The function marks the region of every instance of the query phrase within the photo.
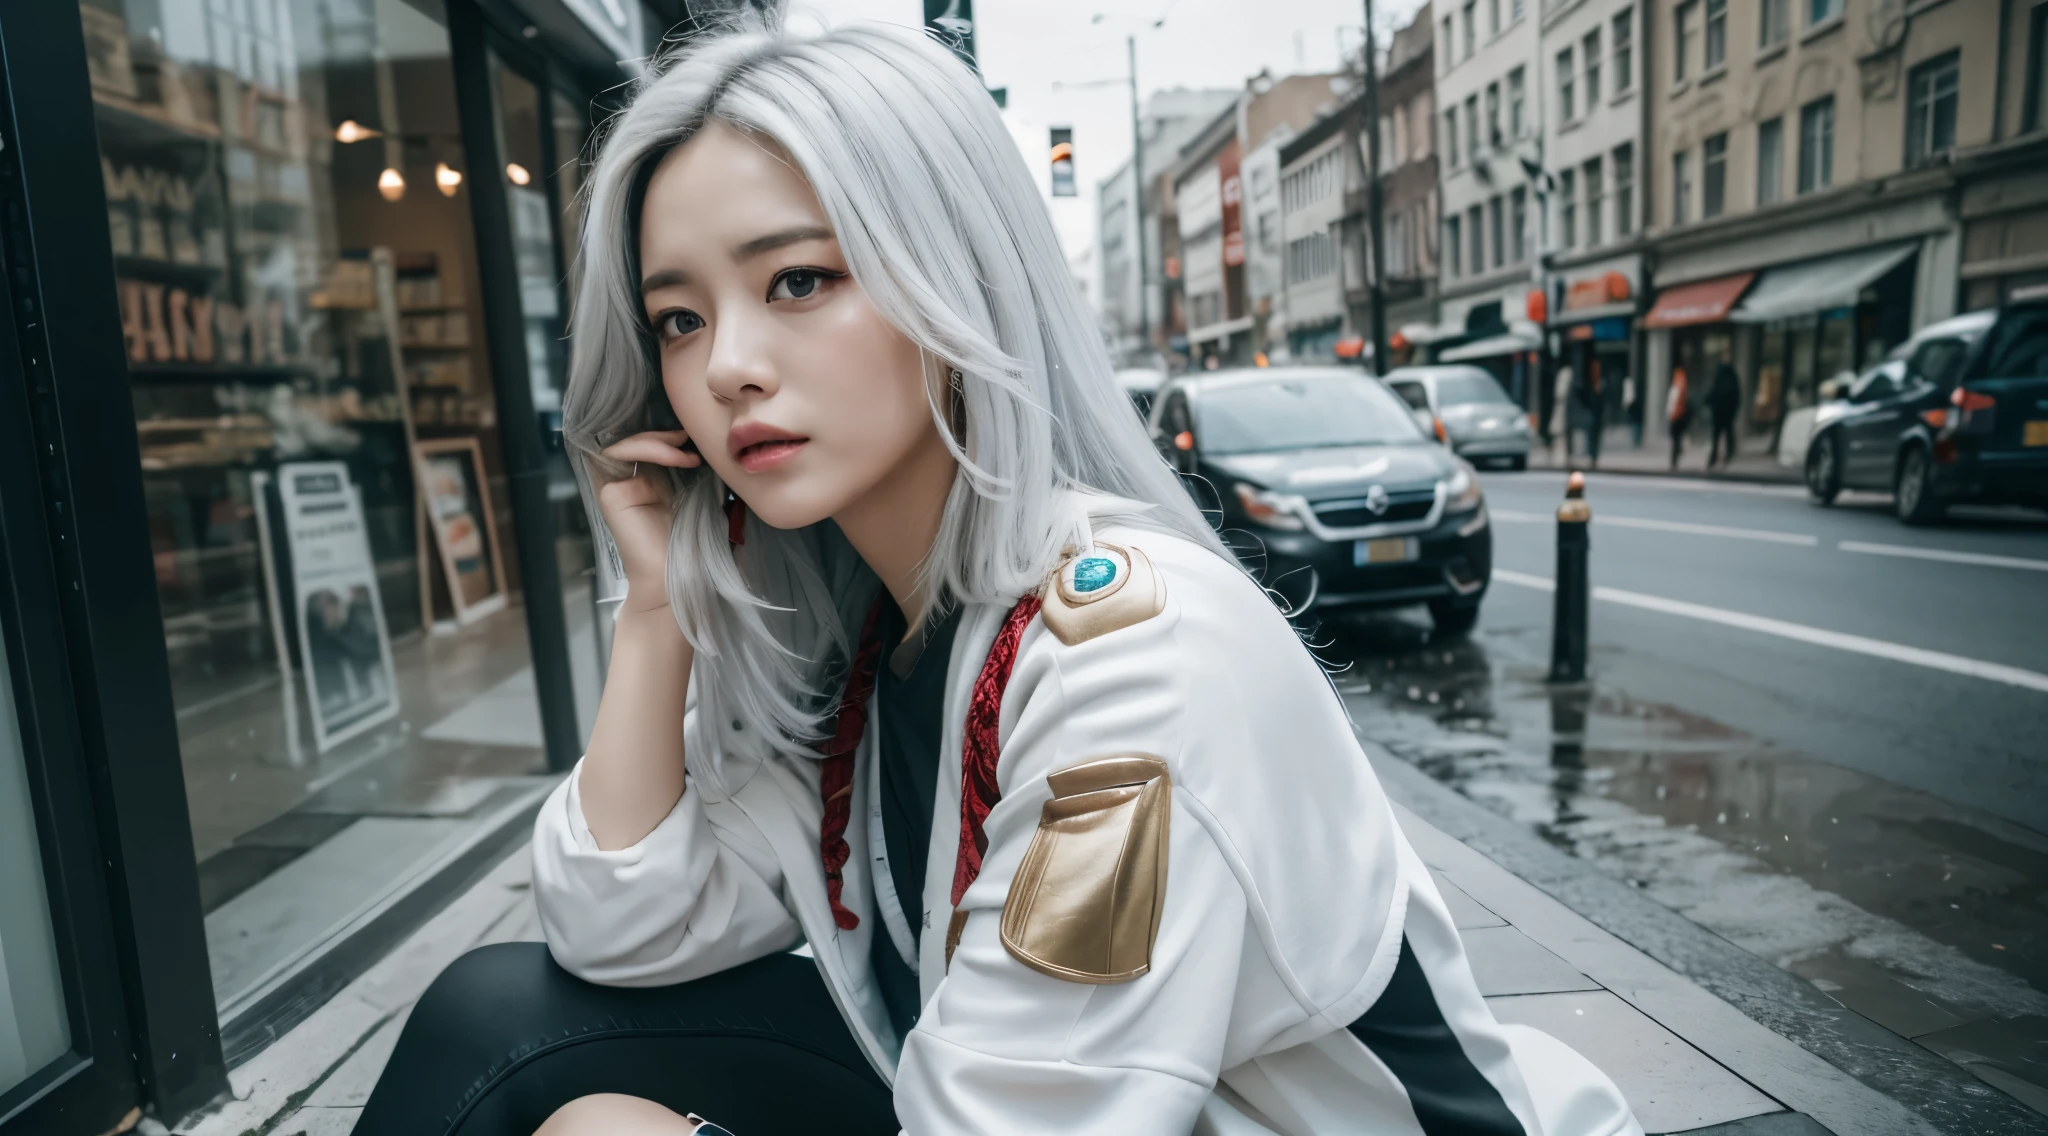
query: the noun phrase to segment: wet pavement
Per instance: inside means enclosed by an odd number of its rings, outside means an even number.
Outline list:
[[[2041,1112],[2048,1105],[2048,836],[1986,810],[1871,775],[1837,754],[1803,752],[1732,722],[1643,696],[1663,659],[1631,641],[1627,625],[1595,615],[1590,683],[1564,687],[1547,685],[1550,595],[1496,583],[1478,630],[1466,639],[1438,639],[1421,610],[1325,617],[1313,636],[1364,735],[1458,791],[1761,958],[1801,976],[1851,1009],[1953,1061]],[[1507,539],[1536,538],[1527,528]]]

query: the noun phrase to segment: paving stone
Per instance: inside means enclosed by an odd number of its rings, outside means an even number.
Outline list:
[[[1487,999],[1498,1021],[1531,1026],[1568,1044],[1613,1078],[1648,1133],[1677,1133],[1781,1110],[1779,1104],[1607,990],[1583,992],[1495,997]]]
[[[1965,1067],[1975,1075],[2035,1109],[2048,1114],[2048,1017],[2030,1015],[2014,1017],[1985,1019],[1922,1035],[1916,1041]]]
[[[1462,931],[1475,928],[1507,925],[1506,921],[1484,907],[1439,872],[1432,871],[1431,875],[1452,916],[1455,927]]]
[[[393,1015],[321,1083],[306,1100],[307,1107],[359,1108],[365,1104],[396,1044],[405,1019],[410,1013],[406,1012]]]
[[[1834,1136],[1827,1128],[1809,1116],[1792,1112],[1774,1112],[1670,1135],[1675,1136]]]
[[[274,1136],[350,1136],[360,1115],[361,1107],[305,1107],[271,1130]]]
[[[1460,935],[1481,993],[1487,996],[1549,993],[1600,989],[1598,984],[1514,927],[1504,925],[1460,931]]]

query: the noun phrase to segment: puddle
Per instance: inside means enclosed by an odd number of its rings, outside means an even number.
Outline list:
[[[1548,632],[1486,631],[1464,642],[1435,643],[1425,624],[1396,615],[1341,618],[1315,636],[1363,733],[1436,778],[1730,940],[1798,974],[1901,1035],[1934,1040],[1974,1027],[1987,1036],[2020,1038],[2005,1057],[1974,1057],[2047,1088],[2040,1052],[2048,1026],[2048,836],[1765,742],[1731,726],[1593,685],[1554,689],[1544,682]]]

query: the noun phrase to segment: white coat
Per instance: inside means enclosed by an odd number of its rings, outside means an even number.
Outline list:
[[[808,942],[843,1017],[877,1071],[890,1082],[905,1134],[1112,1133],[1117,1135],[1423,1133],[1416,1114],[1472,1090],[1498,1093],[1499,1131],[1548,1136],[1640,1136],[1617,1088],[1582,1056],[1536,1030],[1496,1023],[1476,987],[1442,898],[1400,830],[1327,678],[1265,594],[1231,564],[1191,542],[1154,533],[1104,527],[1099,537],[1142,549],[1166,583],[1164,610],[1143,621],[1067,647],[1035,616],[1023,635],[1000,714],[1000,801],[987,819],[983,870],[960,904],[969,917],[950,965],[944,948],[956,851],[964,725],[973,685],[1008,609],[969,605],[953,641],[921,927],[905,925],[880,853],[875,721],[857,751],[842,902],[860,918],[852,931],[834,925],[821,864],[818,763],[768,755],[743,733],[691,711],[684,725],[688,788],[669,816],[632,848],[599,851],[583,820],[573,773],[542,807],[533,844],[535,895],[552,955],[569,971],[596,984],[655,986],[684,982]],[[1052,977],[1019,963],[998,938],[1004,898],[1051,794],[1046,774],[1129,751],[1163,757],[1172,779],[1167,890],[1147,973],[1127,982],[1095,986]],[[1349,1027],[1382,1000],[1436,1007],[1448,1048],[1404,1053],[1369,1046]],[[922,1014],[907,1038],[896,1037],[872,977],[870,950],[899,950],[921,976]]]

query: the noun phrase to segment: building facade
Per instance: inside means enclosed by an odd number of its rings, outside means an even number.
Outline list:
[[[1435,18],[1432,4],[1421,6],[1409,26],[1394,33],[1379,82],[1382,200],[1387,333],[1393,365],[1407,361],[1416,353],[1409,332],[1425,336],[1437,323],[1439,169],[1436,149]],[[1353,304],[1369,306],[1369,297],[1360,297]]]
[[[1143,103],[1139,126],[1145,140],[1140,165],[1146,176],[1148,198],[1143,213],[1143,234],[1139,232],[1131,163],[1127,160],[1098,186],[1098,309],[1105,333],[1119,362],[1137,365],[1152,358],[1165,344],[1170,315],[1166,299],[1160,194],[1163,182],[1170,192],[1171,181],[1165,178],[1191,136],[1234,103],[1237,93],[1228,89],[1176,89],[1156,92]],[[1153,333],[1149,345],[1138,332],[1142,322]],[[1144,319],[1140,320],[1141,286],[1149,286],[1142,302]],[[1140,272],[1141,257],[1149,257],[1149,269]]]
[[[2038,20],[2039,7],[1978,0],[1908,5],[1865,0],[1729,3],[1722,0],[1658,0],[1649,6],[1650,184],[1647,200],[1657,300],[1647,315],[1646,377],[1656,409],[1674,368],[1683,367],[1696,393],[1724,366],[1732,368],[1743,388],[1737,428],[1750,448],[1769,449],[1827,382],[1869,367],[1916,329],[1959,310],[1967,198],[1982,220],[1983,248],[2001,250],[1975,262],[1973,279],[1994,280],[2034,262],[2002,254],[2011,226],[1993,217],[2038,216],[2038,192],[2024,187],[2025,147],[1987,158],[1976,198],[1963,193],[1964,156],[1989,151],[2000,132],[2001,84],[2025,87],[2023,48],[1999,49],[2026,38],[2010,25]],[[2024,96],[2007,96],[2005,105],[2023,111]]]
[[[1535,0],[1454,0],[1434,6],[1438,159],[1440,176],[1439,323],[1425,335],[1436,360],[1472,362],[1490,369],[1516,398],[1526,404],[1541,343],[1541,330],[1531,319],[1530,291],[1538,285],[1534,270],[1544,229],[1539,185],[1532,183],[1526,169],[1541,166],[1544,94],[1537,58],[1540,24]]]
[[[1643,23],[1640,0],[1543,0],[1537,61],[1545,94],[1541,152],[1548,175],[1544,316],[1556,365],[1571,367],[1584,399],[1600,398],[1605,423],[1643,412],[1636,381],[1635,316],[1642,285],[1642,130],[1646,110],[1637,40]],[[1551,391],[1539,391],[1531,406],[1550,414]]]
[[[228,1090],[226,1073],[320,1006],[528,832],[542,796],[581,751],[599,690],[593,543],[560,438],[565,292],[591,127],[681,4],[346,0],[88,0],[0,9],[4,290],[12,351],[0,352],[0,855],[1,1132],[83,1136],[127,1129],[145,1109],[170,1126]]]

